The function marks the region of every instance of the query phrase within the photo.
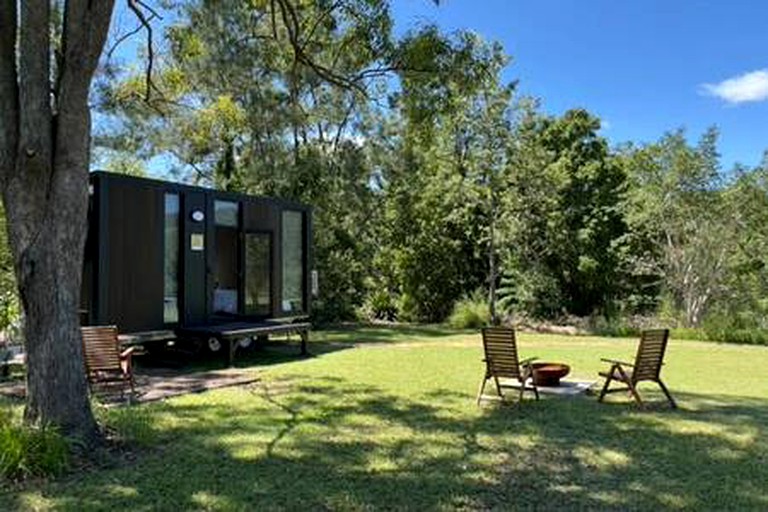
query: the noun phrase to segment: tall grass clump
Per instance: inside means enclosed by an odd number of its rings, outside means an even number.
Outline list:
[[[449,326],[459,329],[477,329],[489,324],[490,320],[490,312],[488,304],[483,293],[478,291],[468,297],[461,299],[454,304],[453,310],[448,320]]]
[[[120,441],[128,443],[133,446],[146,447],[156,443],[158,439],[157,432],[153,425],[153,417],[150,411],[145,407],[115,407],[109,408],[96,406],[94,410],[99,421],[106,429]]]
[[[63,472],[70,466],[70,450],[67,442],[56,429],[50,426],[33,427],[22,424],[20,420],[14,419],[12,414],[5,412],[0,419],[0,477],[7,480],[17,481],[32,477],[52,476]]]

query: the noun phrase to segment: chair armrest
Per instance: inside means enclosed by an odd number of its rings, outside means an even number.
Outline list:
[[[120,353],[120,357],[121,359],[125,359],[131,357],[134,352],[136,348],[137,347],[129,347]]]
[[[530,364],[534,361],[538,360],[538,357],[531,357],[523,360],[519,361],[519,365],[522,366],[530,366]]]
[[[634,365],[629,363],[617,360],[605,358],[601,358],[602,363],[603,362],[610,363],[616,365],[616,364],[624,366],[634,367]]]

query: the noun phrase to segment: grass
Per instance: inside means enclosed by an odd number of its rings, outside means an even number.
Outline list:
[[[0,510],[134,510],[429,509],[636,509],[765,510],[768,506],[768,419],[768,348],[671,340],[664,377],[680,405],[678,412],[657,407],[642,413],[620,393],[600,405],[592,399],[546,399],[521,405],[475,407],[474,397],[482,370],[479,336],[435,327],[344,329],[316,334],[312,349],[316,357],[302,360],[277,349],[254,353],[251,363],[263,380],[258,385],[214,391],[136,407],[140,436],[153,442],[132,462],[51,481],[9,488],[0,495]],[[595,378],[600,357],[632,358],[635,340],[522,334],[520,341],[522,355],[569,362],[576,377]],[[652,384],[641,388],[649,400],[662,400]]]

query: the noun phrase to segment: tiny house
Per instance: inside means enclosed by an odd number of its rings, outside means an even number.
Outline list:
[[[237,322],[256,325],[268,321],[288,321],[307,316],[310,312],[311,208],[305,205],[280,199],[245,195],[162,181],[94,171],[90,178],[89,229],[86,245],[81,305],[84,322],[91,325],[115,324],[121,333],[178,332],[187,329]]]

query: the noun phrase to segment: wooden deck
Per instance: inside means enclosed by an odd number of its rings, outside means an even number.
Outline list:
[[[232,323],[213,324],[182,328],[177,331],[178,337],[193,337],[202,338],[215,337],[225,342],[228,347],[229,364],[232,365],[240,339],[248,337],[265,337],[275,334],[298,334],[300,338],[300,349],[302,355],[308,355],[307,344],[311,324],[307,322],[299,323],[255,322],[230,322]]]

